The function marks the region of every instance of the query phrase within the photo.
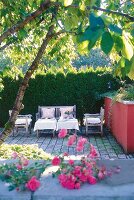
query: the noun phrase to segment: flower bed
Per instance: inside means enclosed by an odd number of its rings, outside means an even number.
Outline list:
[[[53,173],[53,177],[58,176],[58,180],[62,187],[69,189],[79,189],[83,183],[95,184],[99,181],[103,179],[107,176],[109,176],[114,172],[119,172],[120,168],[118,167],[113,170],[107,170],[105,166],[97,166],[96,159],[99,155],[93,145],[88,142],[86,138],[79,137],[75,134],[69,136],[67,145],[70,147],[76,148],[77,152],[83,151],[85,144],[89,146],[89,152],[86,156],[82,156],[80,160],[73,160],[66,152],[62,155],[58,156],[58,155],[44,162],[36,162],[31,165],[28,159],[24,156],[15,152],[12,153],[12,158],[15,159],[15,162],[8,164],[4,164],[0,165],[0,179],[8,183],[9,185],[9,190],[15,189],[18,191],[27,189],[33,192],[40,187],[40,183],[39,179],[41,174],[45,171],[48,166],[58,166],[57,171]],[[59,138],[63,138],[67,136],[67,130],[64,129],[59,132]]]

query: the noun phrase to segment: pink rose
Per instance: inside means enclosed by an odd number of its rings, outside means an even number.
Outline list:
[[[81,171],[81,166],[75,166],[74,170],[73,171],[74,176],[80,177],[82,172]]]
[[[53,166],[57,166],[60,165],[61,161],[59,157],[55,156],[52,160],[52,164]]]
[[[85,148],[84,147],[83,145],[79,146],[81,145],[77,145],[76,150],[80,152],[81,151]]]
[[[70,146],[72,146],[76,141],[76,134],[72,135],[69,137],[67,145]]]
[[[18,164],[16,166],[18,170],[21,170],[22,169],[22,165]]]
[[[58,137],[60,138],[64,138],[67,134],[67,130],[65,129],[61,129],[59,132]]]
[[[14,160],[15,159],[18,157],[18,153],[17,152],[13,152],[11,156]]]
[[[74,163],[74,161],[72,160],[70,160],[68,161],[69,165],[73,165]]]
[[[64,152],[63,156],[68,156],[70,155],[66,152]]]
[[[80,180],[80,181],[84,182],[82,183],[87,182],[87,176],[86,176],[83,174],[81,174],[80,178],[79,176]]]
[[[75,184],[75,189],[80,189],[80,185],[81,186],[79,182],[78,182],[76,183]]]
[[[65,182],[66,182],[67,178],[68,177],[64,174],[60,174],[58,177],[58,178],[60,182],[60,183]]]
[[[25,158],[22,158],[21,161],[23,166],[27,166],[29,164],[29,160]]]
[[[90,145],[90,155],[89,153],[88,157],[93,158],[97,157],[98,155],[98,154],[95,148],[91,143]]]
[[[84,148],[85,143],[87,143],[87,139],[82,137],[80,137],[77,144],[76,150],[78,151],[82,151]]]
[[[99,170],[98,177],[100,180],[104,179],[105,175],[100,171]]]
[[[69,189],[74,189],[75,187],[75,182],[69,179],[66,181],[66,188]]]
[[[97,183],[97,179],[93,176],[89,176],[88,178],[88,182],[91,184],[96,184]]]
[[[29,190],[34,191],[40,187],[40,181],[35,178],[37,177],[33,176],[26,184],[26,186]]]
[[[78,145],[83,146],[86,142],[87,144],[87,139],[82,137],[80,137],[78,141]]]

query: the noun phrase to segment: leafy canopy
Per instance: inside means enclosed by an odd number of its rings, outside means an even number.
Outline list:
[[[52,38],[45,52],[43,60],[44,58],[47,62],[52,61],[58,65],[63,65],[68,61],[68,65],[75,56],[75,52],[74,45],[80,53],[84,54],[91,50],[92,48],[100,46],[103,52],[108,55],[116,55],[114,74],[120,77],[128,75],[132,79],[134,79],[134,51],[133,47],[134,43],[134,17],[133,2],[128,0],[114,0],[116,1],[108,0],[103,1],[99,0],[52,0],[52,2],[40,0],[20,0],[19,2],[14,0],[6,0],[8,1],[0,0],[0,15],[1,19],[0,28],[1,36],[5,35],[2,40],[0,50],[5,49],[4,52],[10,56],[14,62],[21,65],[28,63],[30,64],[36,55],[44,37],[52,23],[50,19],[53,13],[55,19],[53,23],[54,27],[54,33],[55,37]],[[40,14],[34,15],[35,11],[40,11]],[[28,22],[29,16],[34,16]],[[22,26],[18,26],[21,22]],[[8,31],[10,27],[12,30]]]

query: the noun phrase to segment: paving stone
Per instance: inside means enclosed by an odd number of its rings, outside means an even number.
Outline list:
[[[32,132],[33,133],[27,136],[24,132],[19,132],[18,135],[14,136],[15,137],[10,136],[6,141],[5,143],[10,144],[36,144],[45,151],[49,153],[58,154],[56,153],[68,152],[69,148],[65,145],[67,144],[67,139],[59,139],[56,132],[55,138],[51,136],[53,135],[48,132],[44,133],[41,133],[39,138],[36,137],[36,133]],[[106,133],[103,137],[100,137],[100,135],[96,134],[85,136],[95,147],[101,156],[105,155],[109,155],[109,159],[114,158],[117,156],[114,154],[117,154],[118,158],[121,159],[127,158],[128,159],[134,159],[134,154],[130,154],[126,155],[125,154],[122,148],[117,142],[111,134],[105,129],[104,129]],[[88,146],[87,148],[86,146],[83,153],[88,154],[89,150]],[[78,154],[80,153],[76,152],[72,151],[71,153]],[[86,129],[82,128],[84,132],[84,130]]]

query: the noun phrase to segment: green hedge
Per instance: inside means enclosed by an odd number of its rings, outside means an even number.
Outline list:
[[[54,75],[51,71],[45,74],[38,74],[33,78],[29,81],[29,86],[26,91],[23,103],[24,105],[24,110],[20,113],[25,114],[32,114],[35,121],[35,114],[37,111],[38,105],[50,106],[51,105],[77,105],[77,118],[82,121],[83,115],[86,112],[94,113],[99,111],[100,108],[103,104],[103,99],[100,98],[100,94],[104,93],[109,91],[108,82],[112,83],[111,84],[112,90],[115,90],[119,88],[119,82],[115,79],[112,76],[109,72],[107,68],[99,68],[95,70],[91,69],[77,71],[69,71],[66,75],[62,72],[58,72]],[[10,108],[11,110],[16,96],[19,85],[22,78],[16,80],[10,76],[5,76],[7,77],[3,77],[4,90],[0,94],[1,97],[0,102],[0,124],[2,127],[8,119],[8,112]]]

